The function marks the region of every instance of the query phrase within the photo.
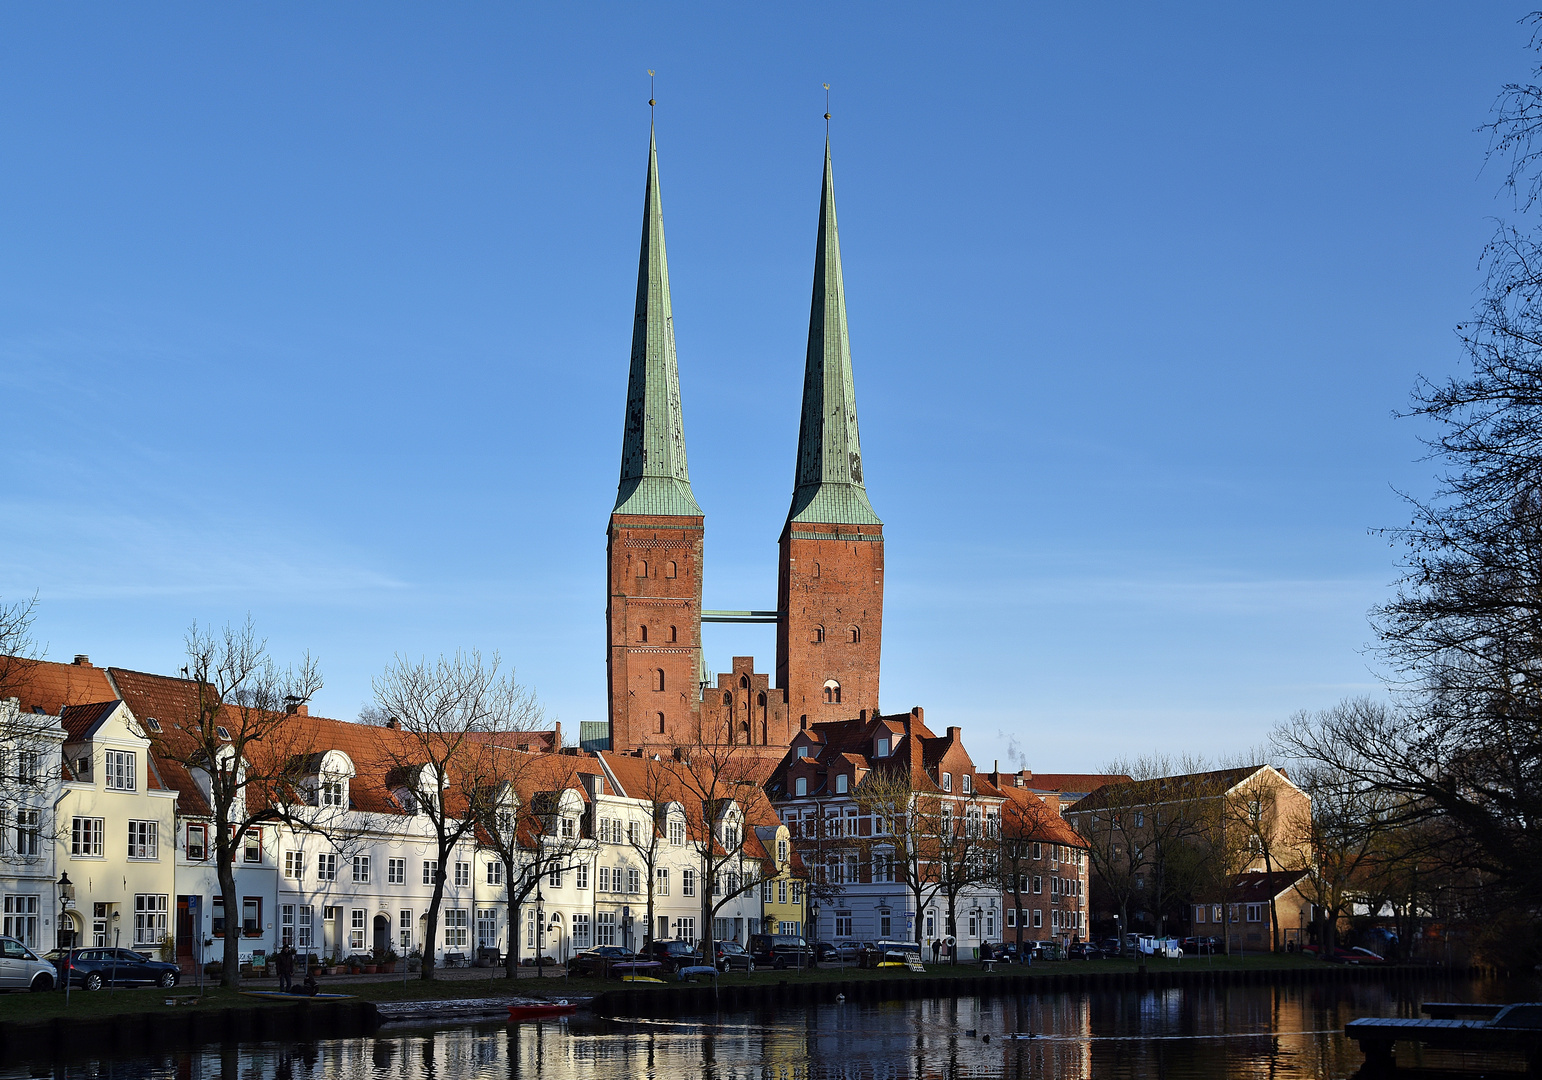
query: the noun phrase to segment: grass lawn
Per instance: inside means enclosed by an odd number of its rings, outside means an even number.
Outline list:
[[[385,1002],[519,996],[563,997],[595,995],[622,987],[666,992],[682,983],[640,984],[588,978],[506,979],[499,973],[490,978],[450,978],[425,981],[415,978],[323,984],[324,991],[347,993],[365,1000]],[[169,1011],[164,999],[197,997],[197,987],[185,983],[173,989],[139,988],[92,992],[72,989],[67,1007],[64,992],[0,994],[0,1020],[26,1022],[62,1016],[96,1017],[122,1013]],[[749,974],[731,973],[720,977],[720,985],[835,982],[853,980],[935,979],[981,974],[976,963],[944,964],[928,965],[924,975],[901,968],[866,970],[828,966],[809,971],[761,969]],[[1298,954],[1260,954],[1242,958],[1222,957],[1175,960],[1147,959],[1147,970],[1318,968],[1321,962]],[[1041,962],[1028,969],[1017,965],[997,966],[995,974],[1065,975],[1083,973],[1136,971],[1135,960]],[[178,1008],[262,1007],[286,1001],[244,996],[238,992],[209,986],[198,1004]]]

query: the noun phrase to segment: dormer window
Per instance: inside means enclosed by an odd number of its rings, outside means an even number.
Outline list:
[[[156,733],[162,733],[162,727],[157,718],[151,717],[147,717],[145,723],[149,730]]]
[[[945,772],[941,774],[941,787],[944,792],[952,792],[952,778],[950,773]]]
[[[848,778],[846,774],[838,774],[835,779],[835,791],[839,794],[845,794],[848,790]]]
[[[891,744],[889,736],[879,737],[875,742],[875,757],[882,758],[889,757]]]
[[[807,777],[797,777],[794,782],[794,790],[795,796],[803,797],[807,795]]]
[[[344,781],[336,779],[322,781],[319,787],[319,805],[326,807],[341,807],[346,805],[346,794]]]
[[[972,790],[972,777],[967,773],[961,775],[961,789],[963,794],[970,794]]]
[[[806,759],[808,756],[809,747],[806,745],[801,745],[796,748],[796,756],[798,760]]]
[[[226,727],[222,725],[216,726],[216,734],[221,740],[228,741],[231,739],[230,733]]]

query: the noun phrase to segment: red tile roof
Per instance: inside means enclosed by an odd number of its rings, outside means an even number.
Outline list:
[[[72,664],[12,658],[8,661],[12,685],[0,692],[0,696],[19,698],[21,710],[31,712],[40,706],[47,714],[57,716],[67,706],[101,702],[118,697],[104,670],[88,664]]]

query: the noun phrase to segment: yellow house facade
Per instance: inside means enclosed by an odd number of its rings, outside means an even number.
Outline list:
[[[172,956],[177,838],[175,813],[177,794],[161,785],[149,753],[149,741],[122,700],[65,707],[61,719],[65,732],[61,794],[56,820],[56,866],[69,878],[71,895],[60,918],[60,937],[80,946],[116,946]]]

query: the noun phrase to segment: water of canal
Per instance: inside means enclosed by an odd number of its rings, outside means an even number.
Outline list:
[[[263,1044],[0,1071],[0,1080],[49,1077],[53,1080],[507,1080],[538,1076],[546,1080],[632,1080],[886,1080],[890,1078],[1054,1078],[1058,1080],[1219,1080],[1223,1078],[1346,1078],[1358,1070],[1362,1055],[1342,1035],[1344,1022],[1357,1016],[1416,1016],[1423,1000],[1503,1001],[1539,999],[1536,985],[1522,982],[1449,982],[1418,985],[1338,985],[1046,994],[1006,998],[834,1004],[706,1017],[636,1020],[583,1018],[516,1025],[386,1027],[372,1037],[293,1044]]]

